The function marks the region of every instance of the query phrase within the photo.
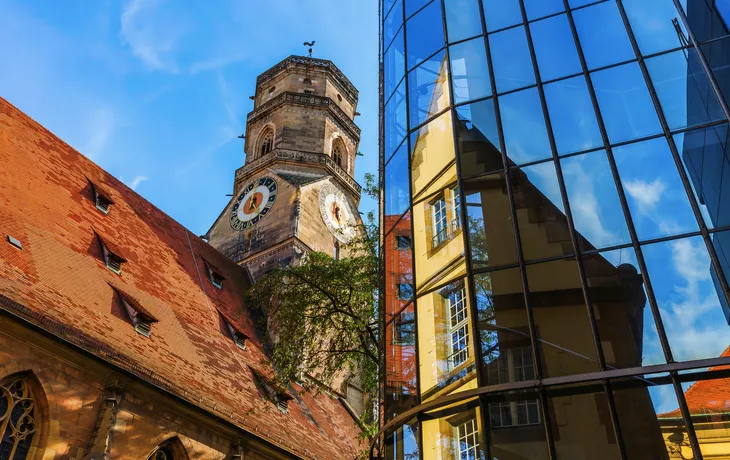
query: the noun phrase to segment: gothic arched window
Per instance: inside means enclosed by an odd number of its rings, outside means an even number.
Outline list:
[[[268,128],[263,133],[260,138],[258,152],[260,157],[268,153],[273,149],[274,133],[272,129]]]
[[[35,401],[26,376],[19,375],[10,377],[0,382],[0,460],[25,460],[30,450],[34,435],[37,430],[37,426],[35,418]]]
[[[333,141],[332,154],[332,158],[338,166],[344,168],[343,159],[345,155],[345,149],[344,144],[341,139],[336,139]]]
[[[174,456],[171,451],[166,447],[164,447],[157,450],[150,456],[148,460],[174,460]]]

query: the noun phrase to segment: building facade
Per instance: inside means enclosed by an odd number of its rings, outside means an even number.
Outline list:
[[[0,460],[53,459],[143,459],[166,460],[205,459],[354,459],[364,450],[356,415],[343,392],[308,393],[295,381],[286,388],[277,386],[267,352],[262,313],[247,293],[257,270],[266,270],[266,265],[247,266],[221,242],[223,253],[191,232],[0,97],[0,359]],[[277,127],[256,138],[259,154],[246,165],[270,165],[282,157],[299,166],[272,170],[258,169],[237,182],[234,200],[245,212],[226,211],[227,229],[250,227],[261,219],[274,236],[250,235],[247,241],[273,249],[291,242],[280,236],[295,227],[300,234],[327,232],[330,238],[300,240],[321,250],[333,250],[336,232],[329,233],[327,219],[344,227],[356,206],[357,186],[351,178],[357,136],[343,111],[326,105],[338,96],[321,76],[311,76],[313,86],[331,93],[306,95],[291,109],[255,120]],[[346,128],[332,126],[337,122],[353,131],[331,137],[335,152],[281,153],[287,130],[312,138]],[[314,191],[301,191],[295,177],[314,177],[317,169],[329,184]],[[294,212],[302,212],[313,228],[291,226]],[[293,93],[272,96],[269,108]],[[320,208],[314,197],[323,196],[330,208]],[[325,110],[321,115],[307,114],[310,106]],[[334,74],[333,65],[316,75]],[[220,226],[214,236],[225,243]],[[349,196],[340,190],[352,186]],[[353,116],[355,101],[347,112]]]
[[[245,142],[245,164],[235,172],[232,198],[206,235],[209,244],[248,270],[254,280],[279,266],[299,263],[308,252],[319,251],[337,258],[346,253],[347,244],[360,229],[361,220],[358,210],[361,188],[354,178],[355,165],[361,130],[353,121],[357,113],[358,91],[332,61],[291,55],[257,77],[253,110],[247,115]],[[335,380],[333,390],[342,394],[357,414],[363,413],[364,396],[357,377],[343,375]]]
[[[382,430],[371,444],[371,458],[398,459],[730,459],[730,391],[729,228],[730,156],[728,132],[730,92],[730,3],[716,0],[384,0],[381,5],[381,251],[383,264],[381,410]]]

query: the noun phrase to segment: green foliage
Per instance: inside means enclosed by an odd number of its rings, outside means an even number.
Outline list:
[[[366,412],[361,420],[365,437],[369,435],[377,421],[373,409],[377,398],[379,352],[378,329],[378,285],[377,226],[370,212],[357,237],[342,247],[343,258],[337,260],[321,252],[308,253],[300,264],[279,268],[256,281],[251,292],[268,314],[273,340],[271,358],[278,371],[279,384],[286,386],[290,381],[299,380],[309,390],[318,391],[322,386],[330,387],[336,378],[347,375],[357,379],[366,396]],[[366,178],[366,185],[373,187],[363,192],[377,194],[374,178]]]

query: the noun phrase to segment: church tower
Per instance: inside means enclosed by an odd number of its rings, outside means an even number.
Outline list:
[[[357,210],[361,188],[353,178],[361,130],[353,121],[357,113],[358,91],[341,71],[330,61],[308,57],[290,56],[257,77],[253,110],[247,115],[245,145],[246,163],[236,171],[232,199],[206,235],[210,243],[238,264],[246,266],[255,279],[280,264],[296,264],[307,251],[320,251],[338,257],[340,246],[352,239],[361,220]]]

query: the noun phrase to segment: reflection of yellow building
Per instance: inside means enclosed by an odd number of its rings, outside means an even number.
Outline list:
[[[420,128],[411,139],[412,218],[417,316],[417,337],[421,404],[454,393],[478,388],[477,377],[492,386],[536,379],[530,328],[535,327],[544,377],[572,375],[600,370],[576,259],[567,257],[574,253],[566,216],[533,182],[526,171],[511,171],[508,181],[503,171],[464,182],[465,203],[459,197],[454,136],[454,128],[459,131],[462,170],[486,172],[503,167],[501,154],[477,128],[452,118],[452,112],[445,112]],[[574,389],[570,396],[548,393],[549,413],[545,414],[537,393],[509,393],[444,408],[422,420],[422,458],[443,460],[479,458],[484,448],[484,420],[490,424],[491,455],[501,460],[546,459],[545,417],[549,417],[558,457],[574,459],[616,459],[616,440],[605,394]],[[641,279],[632,265],[615,266],[602,255],[583,257],[588,292],[607,365],[624,368],[641,365],[645,297]],[[622,425],[646,434],[644,441],[630,440],[649,460],[668,458],[659,432],[645,427],[658,423],[646,388],[622,394],[622,403],[633,410],[633,420]],[[516,217],[524,253],[535,259],[552,260],[526,267],[533,317],[528,317],[517,260],[509,199],[506,189],[509,184],[515,196]],[[473,285],[466,278],[464,232],[468,233],[473,267],[508,267],[474,275]],[[431,108],[445,105],[440,99],[449,97],[444,62],[436,79]],[[408,436],[402,433],[389,446],[390,458],[408,458]],[[579,242],[585,250],[593,247],[579,235]],[[475,298],[478,318],[471,318]],[[474,333],[480,350],[474,350]],[[466,222],[460,217],[465,206]]]
[[[709,459],[726,460],[730,459],[730,377],[712,380],[704,380],[694,383],[685,393],[685,397],[699,445],[704,458]],[[658,416],[664,440],[671,459],[690,459],[694,458],[680,410],[680,408]],[[709,369],[727,371],[730,367],[722,366]],[[729,346],[720,357],[730,356]]]

